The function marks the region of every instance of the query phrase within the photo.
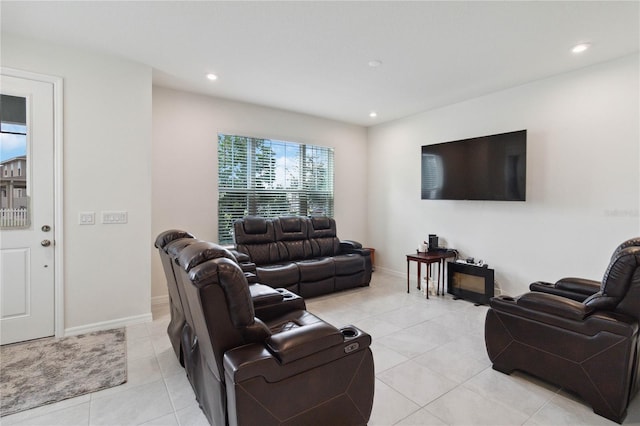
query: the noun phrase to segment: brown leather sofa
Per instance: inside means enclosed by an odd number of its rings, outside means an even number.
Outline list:
[[[353,241],[341,241],[337,238],[336,223],[334,219],[327,217],[305,217],[293,216],[270,219],[249,216],[234,222],[234,234],[237,251],[248,255],[248,261],[256,265],[255,272],[259,282],[275,287],[283,287],[305,298],[350,288],[369,285],[372,269],[370,250],[362,248],[361,244]]]
[[[491,299],[485,322],[485,341],[488,354],[494,369],[509,374],[516,369],[539,377],[577,394],[592,406],[595,413],[619,423],[624,420],[629,402],[637,392],[639,384],[639,342],[638,335],[640,315],[640,247],[635,239],[623,243],[614,253],[598,290],[580,301],[543,291],[533,291],[517,297],[501,296]],[[550,285],[541,289],[555,291],[558,286]]]
[[[303,309],[283,310],[262,320],[257,318],[247,278],[231,253],[223,248],[211,243],[193,243],[184,248],[178,256],[175,271],[178,287],[183,289],[186,303],[191,314],[187,316],[187,327],[193,326],[198,350],[191,362],[194,366],[192,382],[199,403],[211,425],[326,425],[330,424],[365,425],[371,413],[374,389],[374,370],[369,335],[352,326],[338,329]]]

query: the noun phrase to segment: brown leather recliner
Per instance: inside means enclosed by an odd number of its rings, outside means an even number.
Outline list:
[[[592,406],[595,413],[620,423],[625,419],[628,404],[638,390],[640,376],[638,372],[640,303],[640,246],[628,243],[635,240],[630,240],[616,249],[597,292],[587,297],[582,302],[554,294],[538,291],[530,292],[515,298],[504,296],[492,298],[485,322],[485,339],[486,347],[494,369],[509,374],[515,370],[521,370],[551,382],[577,394]]]
[[[202,262],[218,256],[227,256],[238,263],[250,283],[250,292],[256,311],[256,317],[265,320],[293,310],[304,310],[306,306],[303,299],[290,292],[280,288],[276,289],[256,282],[255,265],[248,261],[248,256],[234,251],[227,251],[221,252],[218,245],[197,239],[190,233],[182,230],[172,229],[160,233],[156,239],[155,246],[159,252],[166,278],[170,305],[170,322],[167,328],[167,332],[177,357],[183,367],[187,366],[187,373],[191,377],[190,373],[193,368],[185,358],[192,356],[196,345],[192,319],[184,290],[176,278],[175,266],[178,255],[188,246],[195,244],[196,248],[192,250],[187,267],[190,268]]]
[[[596,293],[600,290],[601,282],[593,280],[581,278],[568,277],[557,281],[555,283],[551,283],[540,281],[532,283],[529,287],[531,291],[535,291],[558,295],[582,302],[588,297]],[[614,251],[611,258],[613,259],[617,253],[626,248],[640,246],[640,238],[635,238],[626,241],[619,245]]]
[[[373,401],[374,383],[373,357],[370,348],[370,336],[354,327],[338,329],[304,310],[297,310],[263,321],[256,318],[247,280],[237,263],[225,256],[207,260],[187,269],[197,247],[192,244],[178,256],[179,269],[177,277],[184,287],[199,345],[200,367],[196,396],[211,425],[261,425],[366,424],[370,415]]]
[[[167,329],[168,335],[175,353],[182,366],[184,366],[184,360],[181,342],[183,331],[186,321],[181,294],[178,288],[174,268],[174,256],[170,253],[176,253],[180,251],[188,245],[198,241],[193,235],[185,231],[173,229],[160,233],[155,242],[155,246],[159,251],[161,261],[166,278],[169,297],[170,313],[170,322]]]

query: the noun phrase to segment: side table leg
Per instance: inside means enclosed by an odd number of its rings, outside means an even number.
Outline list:
[[[438,268],[437,287],[437,295],[440,295],[440,284],[441,268],[441,264],[442,260],[439,260],[438,263]],[[442,293],[444,296],[444,283],[443,286],[443,293]]]
[[[427,262],[426,265],[426,276],[425,289],[426,299],[429,299],[429,288],[428,286],[429,282],[430,270],[431,264]]]
[[[421,267],[422,263],[421,262],[417,262],[417,269],[418,267],[417,276],[417,289],[420,290],[421,290]]]
[[[410,262],[407,258],[407,293],[409,293],[410,279]]]

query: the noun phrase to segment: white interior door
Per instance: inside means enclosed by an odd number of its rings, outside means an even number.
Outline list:
[[[55,241],[54,216],[54,88],[52,83],[4,75],[0,75],[0,157],[0,345],[54,335],[54,247]]]

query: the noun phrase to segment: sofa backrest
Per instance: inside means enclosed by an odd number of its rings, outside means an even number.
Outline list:
[[[287,216],[273,219],[276,240],[278,247],[280,261],[291,261],[307,259],[312,256],[311,244],[308,238],[308,221],[306,218],[297,216]]]
[[[235,239],[237,250],[247,254],[251,257],[251,261],[259,265],[273,264],[278,262],[302,260],[312,258],[336,255],[340,253],[340,242],[337,236],[336,223],[334,219],[329,217],[315,217],[287,216],[270,219],[252,216],[248,216],[234,222]]]
[[[234,236],[236,244],[236,249],[241,252],[248,254],[253,262],[259,265],[275,263],[280,261],[280,251],[276,242],[273,220],[252,216],[247,217],[234,221]]]
[[[327,217],[312,217],[308,219],[309,223],[309,236],[313,257],[330,256],[338,254],[340,249],[340,242],[337,236],[336,222],[333,218]]]

